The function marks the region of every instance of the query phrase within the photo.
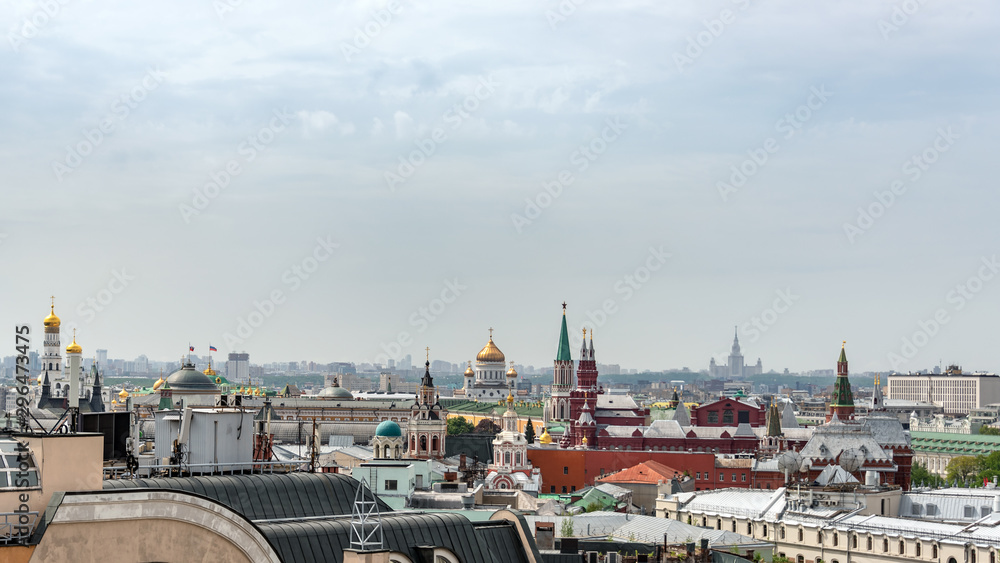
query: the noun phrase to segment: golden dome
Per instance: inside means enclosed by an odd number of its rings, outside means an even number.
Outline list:
[[[40,384],[43,382],[43,375],[40,374],[37,379],[37,383]]]
[[[46,316],[43,321],[44,327],[50,327],[57,328],[60,326],[61,322],[60,318],[54,314],[54,302],[50,309],[50,315]]]
[[[129,393],[123,388],[118,395],[123,401],[129,396]]]
[[[512,394],[510,393],[509,393],[506,400],[507,400],[508,404],[513,403],[514,398]]]
[[[117,405],[118,403],[117,399],[113,399],[112,402],[112,404]]]
[[[539,443],[544,444],[552,444],[552,438],[548,432],[546,427],[543,432],[539,438]]]
[[[165,381],[162,376],[162,373],[160,377],[153,385],[152,388],[154,391],[159,389],[164,383]]]
[[[208,367],[203,371],[204,375],[209,376],[213,376],[218,375],[216,371],[210,367]],[[216,381],[216,383],[220,383],[220,381]]]
[[[82,354],[82,347],[76,343],[75,338],[75,328],[74,331],[73,341],[66,349],[66,354]],[[58,318],[57,321],[58,323]]]
[[[471,361],[468,361],[468,366],[464,373],[465,377],[474,377],[475,373],[471,366]]]
[[[477,362],[505,362],[505,356],[494,343],[491,336],[487,344],[477,355]]]
[[[516,378],[518,375],[517,371],[514,368],[514,362],[512,361],[509,369],[506,373],[507,378]]]

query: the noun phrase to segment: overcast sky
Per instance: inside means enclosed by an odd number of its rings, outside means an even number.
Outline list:
[[[0,55],[1,325],[29,321],[39,333],[52,294],[65,328],[75,326],[86,356],[103,347],[115,358],[175,359],[188,348],[248,351],[252,361],[371,361],[408,354],[458,362],[474,358],[493,326],[496,344],[518,364],[552,365],[564,300],[573,336],[594,324],[598,361],[635,368],[706,367],[711,356],[724,361],[737,325],[748,363],[761,357],[765,370],[833,368],[843,339],[854,370],[914,370],[952,361],[970,370],[1000,370],[996,347],[1000,282],[997,172],[999,6],[985,0],[942,2],[649,1],[357,2],[182,0],[167,2],[12,0],[0,4],[0,27],[7,35]]]

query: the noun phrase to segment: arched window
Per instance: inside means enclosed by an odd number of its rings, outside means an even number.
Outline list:
[[[800,554],[800,555],[797,556],[796,561],[798,563],[804,563],[804,556]]]
[[[822,531],[818,531],[817,534],[817,543],[820,545],[824,544],[823,543],[823,535]]]
[[[884,538],[883,541],[882,551],[886,553],[888,552],[889,548],[889,543],[887,538]]]
[[[873,540],[871,536],[867,537],[866,547],[868,551],[872,551],[873,547]]]
[[[416,450],[416,440],[415,435],[411,434],[410,441],[410,450]]]
[[[898,545],[898,553],[901,554],[905,554],[905,544],[904,540],[900,539]]]
[[[506,465],[510,465],[511,461],[511,455],[509,451],[504,453],[503,457],[504,461],[505,466]]]
[[[398,444],[394,449],[395,454],[395,458],[398,459],[401,457],[400,452],[400,447]]]
[[[976,555],[976,551],[975,547],[972,547],[970,551],[970,555],[969,560],[970,563],[976,563],[977,559]]]
[[[752,522],[748,521],[746,527],[747,531],[747,535],[752,536],[753,532],[753,527]]]
[[[732,522],[731,529],[734,532],[736,532],[737,528],[737,524],[735,518]]]
[[[921,557],[922,553],[922,547],[920,542],[918,541],[915,545],[915,556],[917,557]]]
[[[763,537],[765,537],[765,539],[768,535],[768,528],[766,523],[765,523],[761,526],[763,527],[762,532]]]
[[[438,451],[439,449],[439,439],[437,435],[432,436],[432,451]]]
[[[520,452],[519,452],[515,454],[515,464],[519,467],[522,463],[522,457]]]
[[[786,527],[782,526],[780,528],[780,539],[784,540],[785,538],[785,528]]]
[[[839,534],[836,532],[834,532],[833,537],[833,546],[835,546],[835,547],[839,545]]]
[[[383,458],[389,458],[390,456],[390,445],[386,444],[383,449]]]
[[[425,435],[421,435],[420,438],[420,451],[427,451],[427,438]]]
[[[801,542],[804,540],[803,533],[803,531],[800,527],[798,530],[798,541]]]

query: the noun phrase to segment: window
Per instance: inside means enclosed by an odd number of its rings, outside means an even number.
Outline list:
[[[765,538],[768,536],[768,528],[766,522],[763,526],[762,533]]]
[[[735,518],[732,522],[731,528],[732,532],[736,532],[737,530],[737,524]]]
[[[883,540],[882,551],[886,553],[887,553],[889,549],[888,544],[888,540],[889,539],[885,538]]]
[[[384,485],[384,489],[388,491],[393,491],[397,490],[397,481],[395,480],[385,480]]]
[[[571,487],[571,492],[576,492],[576,486],[574,485],[572,486]]]
[[[735,482],[736,482],[736,473],[733,473],[732,476],[732,481]]]
[[[969,505],[965,505],[964,508],[964,517],[967,518],[974,518],[975,516],[975,509],[973,506]]]
[[[817,543],[820,545],[822,545],[824,540],[822,531],[818,531],[820,532],[817,532]]]
[[[39,476],[33,455],[28,448],[17,441],[12,439],[5,439],[0,442],[0,478],[0,490],[35,488],[39,487]],[[21,466],[22,462],[26,468],[22,471]]]
[[[743,473],[741,475],[741,480],[744,482],[746,482],[746,475],[747,474]]]
[[[567,493],[567,488],[566,486],[562,486],[561,490],[563,494]]]
[[[932,544],[932,558],[937,560],[938,556],[938,548],[936,544]]]
[[[707,417],[707,422],[710,424],[715,424],[719,422],[719,415],[718,411],[709,411]]]
[[[920,542],[915,543],[915,556],[917,557],[921,557],[922,553],[922,547]]]
[[[733,410],[729,409],[725,409],[723,415],[723,424],[732,424],[734,419]]]
[[[780,539],[784,540],[785,538],[785,529],[783,525],[780,529]]]
[[[798,541],[801,542],[803,541],[803,531],[800,527],[800,529],[798,529]]]
[[[550,486],[550,493],[555,493],[556,491],[556,487],[554,486]]]
[[[866,547],[868,551],[872,551],[873,549],[873,541],[872,537],[868,536],[867,539],[866,543]]]
[[[569,471],[568,470],[568,466],[564,466],[564,475],[568,475]]]
[[[852,535],[852,548],[857,550],[858,546],[858,538],[856,534]]]
[[[701,479],[701,472],[697,472],[696,475],[696,479],[699,480]]]
[[[752,522],[747,521],[747,534],[748,536],[752,536],[753,532],[753,527]]]
[[[833,546],[835,546],[835,547],[839,545],[839,534],[836,532],[834,532],[833,537]]]
[[[905,544],[904,540],[899,540],[898,547],[898,553],[901,554],[905,554]]]
[[[504,457],[504,464],[509,465],[511,464],[511,454],[508,450],[508,452],[504,452],[503,459]]]

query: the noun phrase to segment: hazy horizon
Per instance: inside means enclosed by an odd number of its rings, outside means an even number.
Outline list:
[[[515,1],[492,5],[363,1],[334,5],[306,0],[289,5],[226,0],[144,4],[13,0],[0,9],[7,40],[0,61],[2,191],[0,254],[3,260],[1,326],[30,321],[40,350],[42,321],[54,294],[65,348],[75,327],[86,357],[101,347],[117,358],[177,358],[188,350],[248,351],[254,363],[296,360],[373,362],[388,355],[473,360],[490,333],[509,361],[547,367],[555,354],[564,300],[575,358],[581,326],[593,327],[598,361],[635,369],[706,368],[711,357],[724,364],[737,325],[746,361],[780,372],[833,368],[843,340],[853,371],[909,371],[958,362],[968,371],[1000,371],[992,350],[1000,292],[996,210],[1000,206],[991,154],[997,153],[997,4],[979,0],[943,4],[848,0],[830,5],[722,0],[706,3]]]

